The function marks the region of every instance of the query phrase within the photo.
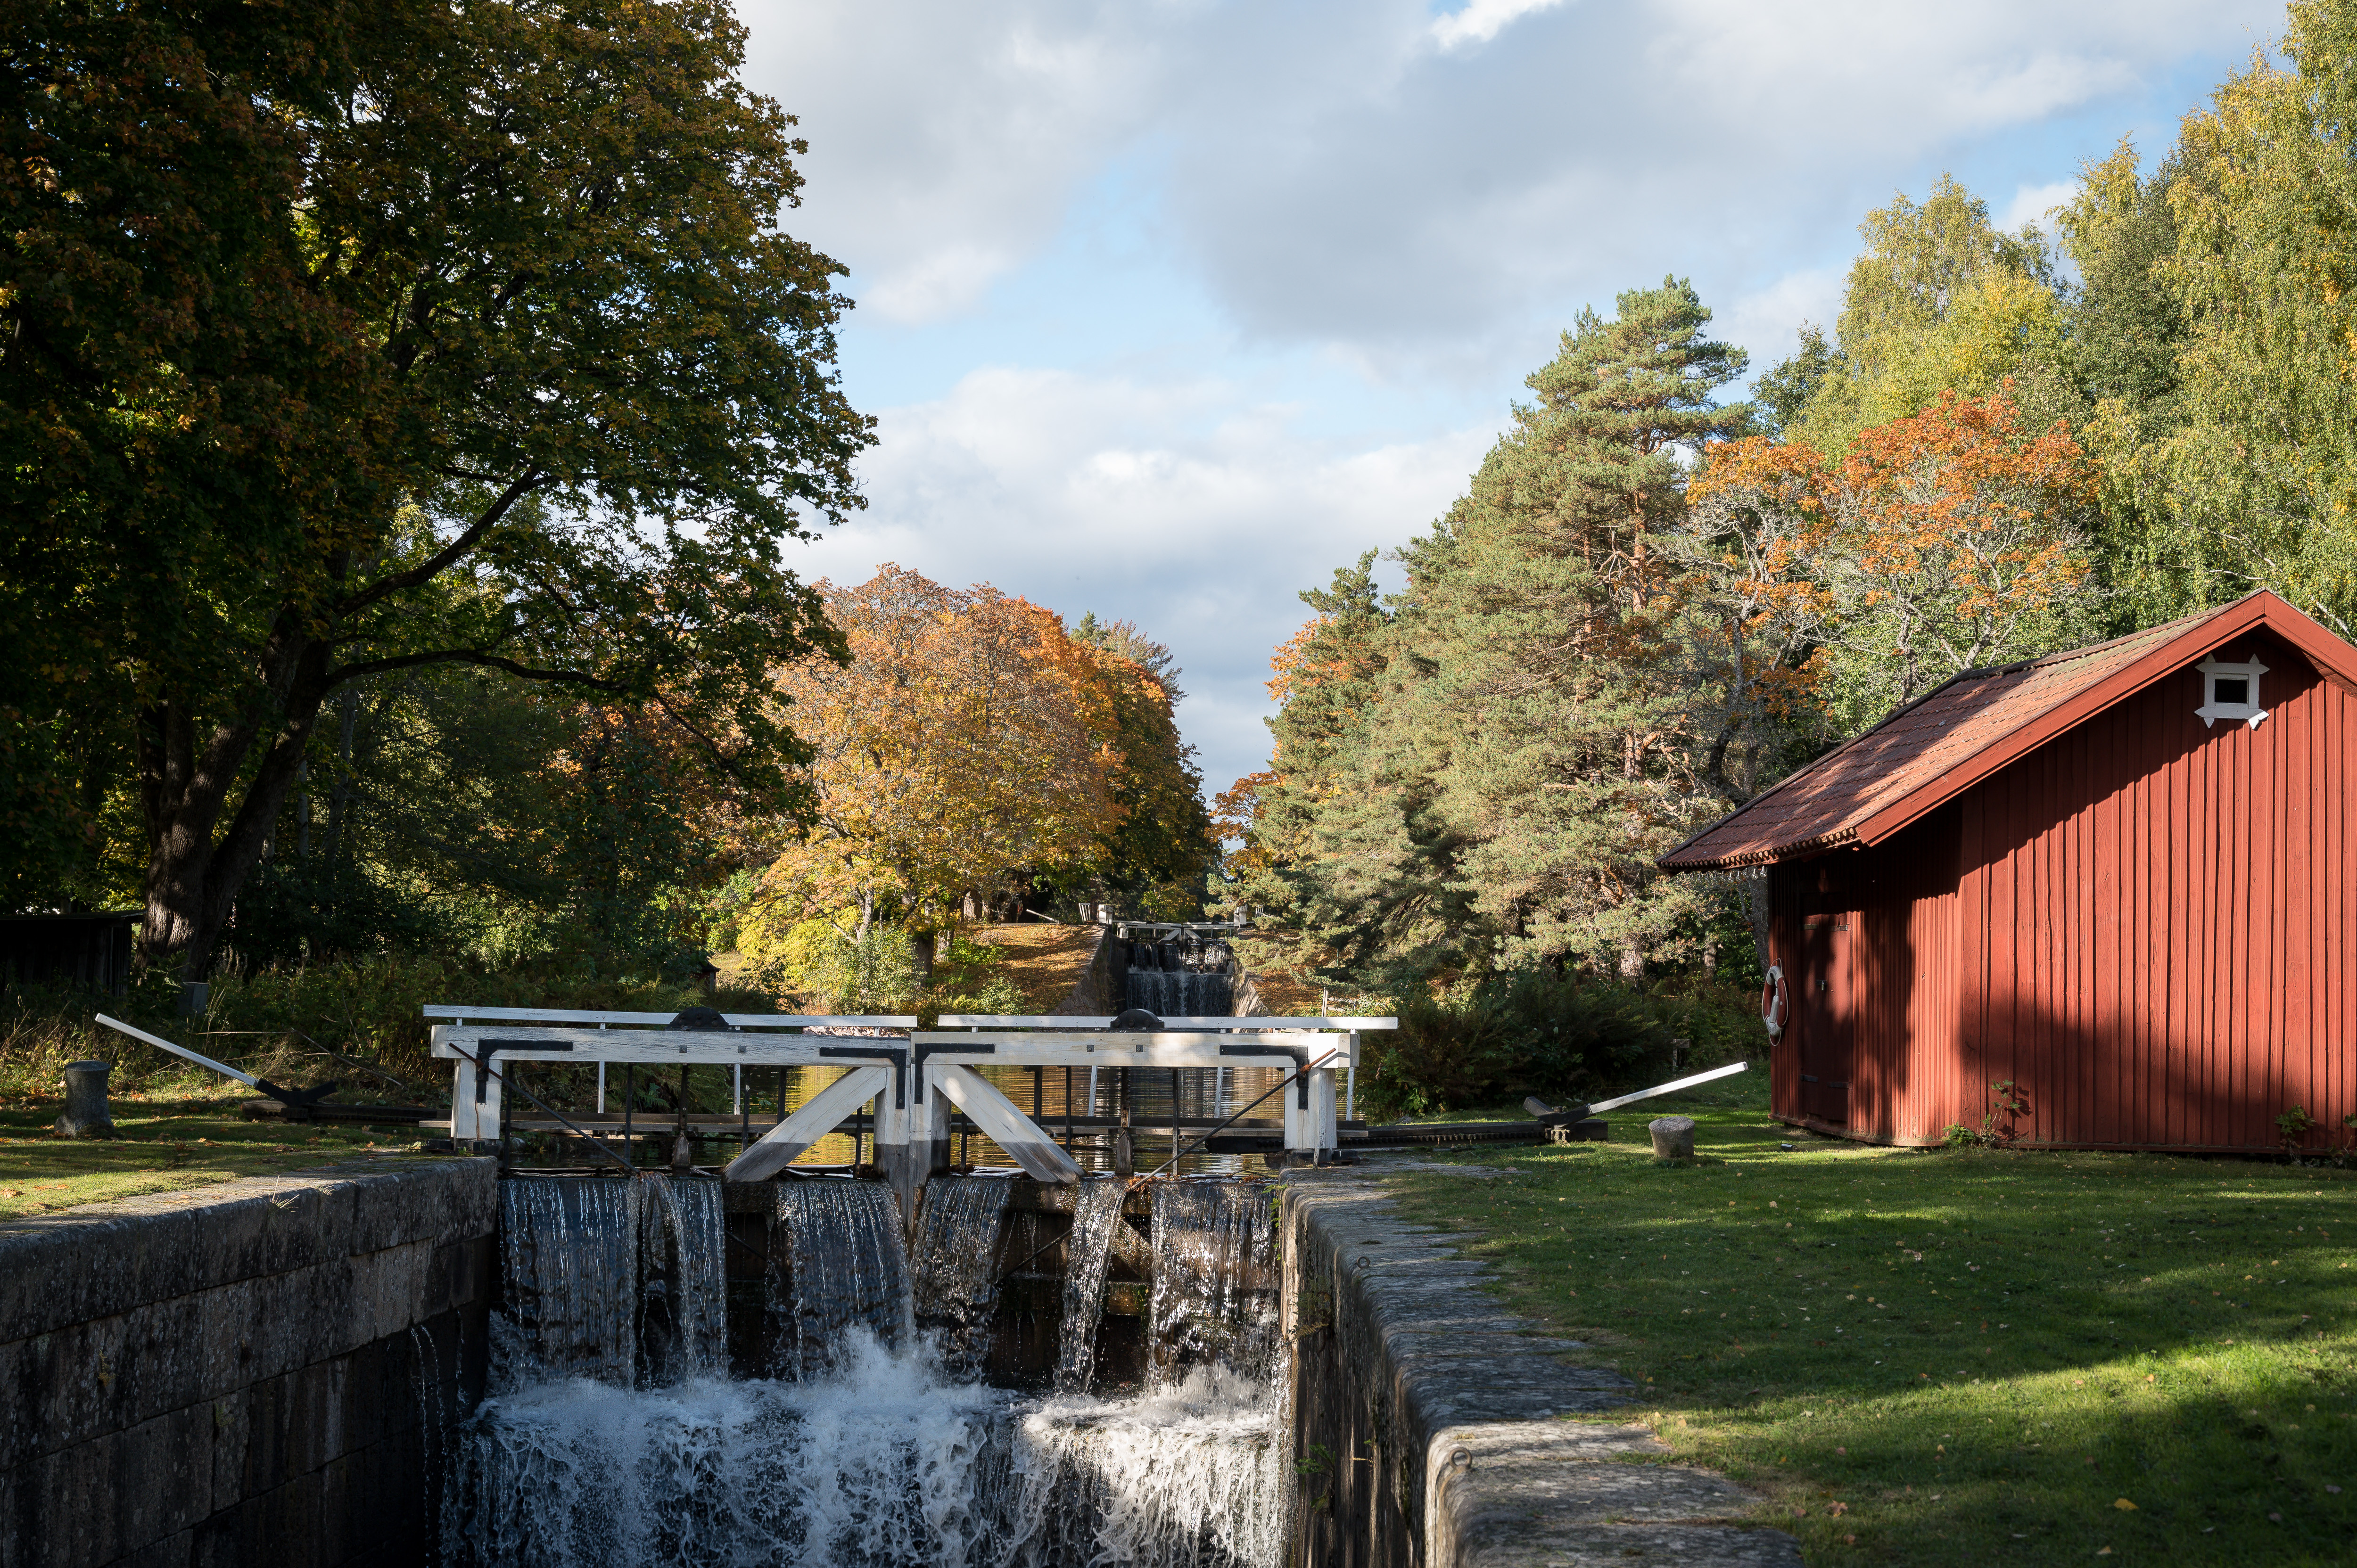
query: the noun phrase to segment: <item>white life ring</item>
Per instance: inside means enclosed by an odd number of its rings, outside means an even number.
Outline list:
[[[1771,965],[1767,972],[1761,997],[1762,1021],[1772,1039],[1781,1036],[1789,1013],[1789,997],[1783,972],[1780,965]]]

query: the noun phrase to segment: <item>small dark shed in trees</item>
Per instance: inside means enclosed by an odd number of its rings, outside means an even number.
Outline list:
[[[1773,1114],[1789,1122],[1878,1143],[1932,1144],[1954,1122],[1981,1131],[2000,1081],[2013,1086],[1995,1129],[2034,1145],[2244,1152],[2282,1146],[2280,1118],[2300,1107],[2314,1123],[2299,1141],[2318,1149],[2349,1141],[2342,1120],[2357,1111],[2357,998],[2349,970],[2357,921],[2357,650],[2264,591],[2225,607],[2089,648],[1956,677],[1663,856],[1664,867],[1768,877],[1771,983],[1762,1010],[1784,1013],[1770,1063]]]

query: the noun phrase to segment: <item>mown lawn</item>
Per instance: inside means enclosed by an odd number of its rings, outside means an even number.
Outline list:
[[[48,1131],[63,1106],[62,1099],[17,1101],[0,1108],[0,1219],[118,1197],[192,1187],[240,1177],[304,1168],[367,1151],[407,1150],[418,1142],[410,1127],[372,1129],[348,1124],[248,1122],[239,1119],[238,1106],[248,1095],[146,1100],[114,1096],[109,1108],[121,1136],[113,1140],[70,1140]]]
[[[2246,1160],[1969,1150],[1900,1152],[1814,1140],[1767,1121],[1764,1079],[1748,1075],[1734,1087],[1614,1112],[1612,1144],[1451,1153],[1443,1159],[1508,1174],[1482,1179],[1428,1170],[1388,1177],[1412,1216],[1476,1233],[1475,1252],[1501,1262],[1515,1305],[1605,1349],[1606,1358],[1647,1386],[1641,1411],[1680,1458],[1720,1468],[1767,1496],[1761,1518],[1795,1532],[1813,1564],[2073,1562],[2349,1563],[2357,1554],[2357,1175]],[[1694,1114],[1704,1164],[1655,1165],[1644,1139],[1650,1115]]]

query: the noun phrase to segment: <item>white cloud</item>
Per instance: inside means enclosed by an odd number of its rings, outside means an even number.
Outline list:
[[[740,11],[752,31],[745,78],[798,115],[812,149],[802,163],[809,180],[793,230],[855,269],[854,291],[864,306],[900,323],[931,322],[970,308],[1054,231],[1072,191],[1170,102],[1162,23],[1179,7],[1094,0],[1019,0],[987,6],[922,0],[747,0]]]
[[[1525,16],[1559,5],[1563,0],[1469,0],[1461,10],[1434,18],[1429,33],[1443,50],[1453,50],[1467,45],[1491,42],[1506,26]]]
[[[2053,227],[2053,209],[2068,205],[2078,190],[2075,181],[2065,180],[2038,185],[2025,185],[2019,188],[2013,198],[1996,217],[2000,228],[2016,231],[2032,222],[2050,233]]]
[[[1824,267],[1794,271],[1759,289],[1739,295],[1717,312],[1713,326],[1717,336],[1746,347],[1752,354],[1751,369],[1754,373],[1765,371],[1797,348],[1799,325],[1811,322],[1831,332],[1839,310],[1847,268]]]
[[[1265,682],[1270,651],[1308,615],[1297,597],[1369,549],[1400,544],[1440,514],[1461,489],[1495,432],[1468,429],[1422,440],[1360,445],[1317,440],[1300,434],[1295,408],[1254,402],[1251,387],[1208,378],[1160,384],[1067,371],[985,369],[968,375],[944,399],[881,414],[881,442],[861,465],[871,508],[856,524],[813,546],[796,565],[806,576],[859,582],[888,559],[953,585],[985,580],[1076,618],[1083,611],[1133,619],[1177,650],[1189,695],[1179,716],[1214,790],[1261,764],[1266,753]]]
[[[1984,138],[2102,104],[2167,74],[2192,52],[2232,53],[2281,25],[2281,0],[1992,0],[1972,6],[1890,5],[1887,0],[1649,0],[1564,8],[1531,27],[1550,0],[1465,0],[1436,17],[1425,0],[1308,0],[1284,7],[1219,0],[748,0],[755,46],[747,76],[803,116],[811,183],[796,230],[854,267],[854,296],[895,322],[935,322],[981,308],[993,285],[1043,252],[1093,182],[1125,160],[1149,154],[1144,241],[1248,332],[1269,342],[1328,344],[1364,357],[1461,355],[1476,338],[1522,344],[1531,323],[1670,271],[1694,272],[1737,238],[1762,264],[1728,284],[1755,288],[1848,227],[1871,204]]]

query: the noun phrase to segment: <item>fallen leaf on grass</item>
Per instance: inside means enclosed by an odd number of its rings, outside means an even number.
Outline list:
[[[2115,1509],[2126,1511],[2136,1511],[2137,1506],[2126,1498],[2116,1498],[2114,1505]]]

